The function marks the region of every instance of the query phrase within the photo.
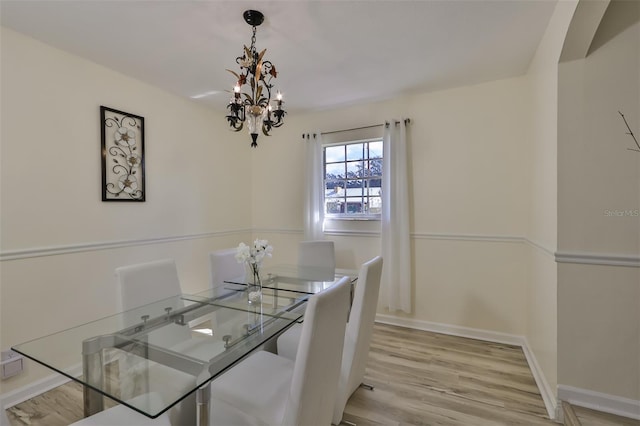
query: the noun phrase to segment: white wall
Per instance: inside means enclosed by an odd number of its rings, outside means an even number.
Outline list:
[[[288,117],[287,125],[275,131],[271,138],[261,137],[259,158],[254,158],[253,171],[254,209],[253,224],[257,231],[275,241],[293,241],[302,238],[303,146],[302,133],[337,130],[369,125],[410,116],[409,138],[412,207],[411,216],[415,309],[410,319],[521,335],[525,335],[526,287],[525,235],[528,221],[528,182],[526,172],[528,161],[530,94],[526,78],[522,77],[427,94],[404,96],[388,101]],[[375,222],[366,229],[328,233],[328,237],[336,242],[339,266],[352,269],[380,252],[379,224]],[[273,204],[267,200],[272,196],[277,198]]]
[[[251,184],[250,173],[240,173],[251,161],[247,154],[247,144],[240,143],[239,136],[228,131],[224,117],[198,105],[3,28],[1,35],[1,182],[0,347],[3,351],[15,344],[113,313],[116,309],[114,268],[121,265],[168,257],[176,259],[185,291],[203,290],[208,286],[207,251],[237,245],[239,240],[250,238],[251,218],[250,212]],[[99,105],[107,106],[144,116],[147,191],[145,203],[110,203],[101,201],[100,142]],[[0,395],[52,373],[28,361],[26,373],[0,383]]]
[[[634,145],[618,112],[624,112],[634,132],[640,135],[640,2],[612,1],[603,18],[588,55],[585,59],[561,63],[559,73],[558,165],[558,247],[560,259],[572,257],[581,263],[560,263],[558,285],[558,380],[561,385],[586,394],[596,392],[609,398],[636,401],[635,415],[640,418],[640,334],[640,218],[632,212],[640,210],[640,153],[626,150]],[[632,213],[619,216],[606,213],[617,210]],[[615,266],[620,259],[628,261],[626,266]]]

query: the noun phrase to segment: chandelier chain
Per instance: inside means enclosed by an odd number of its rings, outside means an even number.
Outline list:
[[[256,34],[256,30],[257,30],[256,26],[252,26],[253,30],[251,41],[251,47],[250,51],[253,53],[255,50]]]

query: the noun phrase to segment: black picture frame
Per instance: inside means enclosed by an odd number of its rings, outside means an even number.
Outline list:
[[[144,117],[111,108],[104,106],[100,106],[102,182],[102,201],[131,202],[144,202],[146,198],[145,158],[144,151]]]

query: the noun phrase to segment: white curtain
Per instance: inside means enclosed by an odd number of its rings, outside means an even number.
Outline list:
[[[304,235],[304,240],[319,240],[324,239],[323,227],[324,219],[324,199],[323,176],[322,137],[318,131],[315,135],[311,134],[305,135],[306,165],[305,163],[306,174],[305,178]]]
[[[382,254],[384,263],[383,267],[381,301],[391,312],[401,310],[410,314],[412,309],[411,284],[411,260],[409,226],[409,199],[406,133],[406,121],[402,120],[390,120],[385,126],[383,145],[383,163],[381,233]]]

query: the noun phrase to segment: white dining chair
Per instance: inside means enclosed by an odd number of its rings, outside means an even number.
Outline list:
[[[247,271],[244,263],[238,263],[235,257],[237,250],[236,248],[231,248],[214,251],[209,253],[210,277],[210,282],[211,288],[218,287],[224,285],[225,280],[236,278],[240,278],[244,281]]]
[[[181,293],[181,287],[176,264],[172,258],[148,262],[115,268],[115,273],[119,291],[122,311],[129,310],[147,304],[174,296]]]
[[[237,278],[240,282],[244,282],[247,272],[245,263],[239,263],[235,257],[238,248],[228,248],[209,252],[209,280],[210,288],[215,290],[216,296],[220,296],[237,291],[237,286],[226,284],[225,281]],[[199,326],[215,319],[223,321],[225,316],[230,314],[227,312],[215,312],[201,317],[191,325]]]
[[[322,426],[331,424],[339,376],[346,321],[348,315],[350,282],[345,276],[334,286],[310,297],[306,310],[297,355],[295,361],[264,351],[256,352],[211,383],[211,425],[312,425]]]
[[[122,307],[125,311],[173,297],[182,292],[176,264],[173,258],[119,267],[115,270]],[[132,354],[121,354],[120,365],[123,372],[121,376],[121,392],[123,397],[130,397],[152,389],[158,389],[159,397],[167,399],[172,394],[168,389],[191,387],[195,385],[196,378],[160,365],[152,365],[146,370],[146,362]],[[153,335],[148,337],[148,343],[170,348],[176,351],[200,359],[208,359],[214,354],[224,351],[224,342],[209,340],[205,337],[194,339],[189,326],[174,326],[154,331]],[[173,424],[189,424],[195,422],[196,414],[196,406],[195,395],[191,395],[170,410],[170,418]],[[129,409],[132,415],[139,414]],[[141,386],[140,381],[145,382]]]
[[[311,240],[299,242],[298,253],[298,267],[306,269],[312,278],[316,278],[322,280],[333,280],[335,277],[335,269],[336,267],[334,242],[327,240]]]
[[[70,426],[166,426],[172,426],[167,411],[154,419],[145,416],[123,405],[117,405],[71,424]],[[162,400],[159,394],[151,392],[133,398],[128,402],[132,405],[138,405],[146,399],[146,403],[156,407],[160,407]]]
[[[349,398],[362,383],[364,378],[367,360],[377,307],[383,261],[379,255],[361,265],[349,318],[346,329],[340,378],[332,424],[337,425],[341,423],[345,406]],[[301,324],[296,324],[277,338],[277,351],[278,355],[294,360],[296,359],[302,329]]]
[[[127,311],[155,302],[170,298],[182,293],[177,267],[174,259],[165,259],[115,268],[115,272],[122,311]],[[173,328],[171,331],[154,333],[153,339],[149,343],[156,343],[165,346],[173,345],[190,339],[191,331],[189,327]],[[133,313],[129,314],[125,312],[124,316],[138,315]]]

